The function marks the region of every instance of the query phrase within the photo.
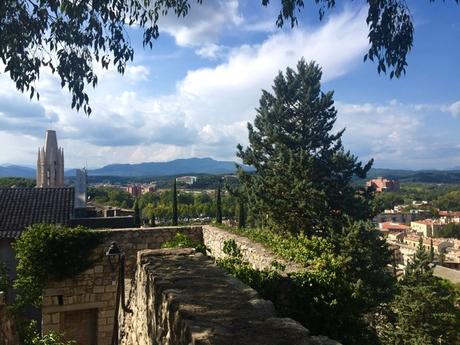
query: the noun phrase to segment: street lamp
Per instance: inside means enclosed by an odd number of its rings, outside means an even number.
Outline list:
[[[119,327],[118,320],[119,308],[120,304],[124,313],[133,313],[126,305],[125,296],[125,285],[124,281],[125,275],[124,268],[125,270],[125,255],[120,249],[116,242],[113,241],[108,249],[105,254],[108,258],[112,271],[113,273],[115,270],[115,266],[116,262],[112,262],[112,259],[118,259],[118,277],[117,286],[116,301],[114,319],[114,324],[112,338],[112,345],[118,345],[118,331]]]

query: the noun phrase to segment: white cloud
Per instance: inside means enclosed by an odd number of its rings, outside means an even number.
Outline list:
[[[356,66],[367,47],[365,14],[364,10],[360,12],[346,11],[337,16],[331,17],[317,29],[300,29],[272,34],[260,43],[232,48],[224,61],[213,67],[190,70],[185,77],[177,83],[176,91],[170,95],[159,97],[148,96],[144,89],[146,83],[138,84],[149,78],[149,66],[135,65],[128,68],[125,76],[121,77],[111,70],[101,73],[97,88],[89,93],[93,112],[89,118],[69,109],[70,97],[66,90],[60,89],[57,77],[43,74],[38,87],[41,91],[40,106],[44,108],[46,114],[58,114],[50,126],[58,130],[59,140],[66,150],[66,161],[69,166],[80,166],[88,160],[90,167],[117,162],[139,162],[151,160],[165,160],[194,155],[199,156],[211,156],[218,159],[235,159],[236,143],[246,144],[247,140],[246,122],[253,121],[262,89],[269,89],[278,71],[295,65],[302,56],[308,60],[316,60],[323,68],[323,81],[335,79],[350,71]],[[179,36],[179,27],[174,27],[178,30],[176,39],[185,44],[207,44],[214,36],[195,28],[184,36]],[[0,86],[10,91],[15,87],[3,77]],[[234,9],[231,13],[236,14],[237,1],[225,2]],[[35,147],[30,147],[30,160],[35,160]],[[223,21],[201,14],[200,18]],[[399,140],[395,132],[394,137]]]
[[[169,34],[175,38],[176,44],[187,47],[194,47],[217,42],[222,31],[226,27],[239,25],[243,20],[238,11],[238,0],[215,0],[211,1],[205,1],[202,5],[192,6],[187,15],[183,18],[178,18],[171,12],[167,17],[160,18],[159,23],[161,30]]]
[[[212,43],[210,44],[206,44],[204,45],[200,48],[195,51],[196,54],[202,57],[211,59],[215,59],[222,56],[224,51],[227,49],[223,46]]]
[[[443,111],[445,112],[449,112],[452,116],[456,117],[460,115],[460,100],[442,108]]]
[[[374,158],[376,167],[397,168],[433,168],[437,169],[450,168],[460,164],[460,150],[457,146],[457,137],[450,131],[440,130],[433,125],[442,112],[443,105],[413,104],[405,104],[394,100],[383,104],[349,104],[336,102],[336,107],[338,111],[338,118],[335,129],[347,128],[344,135],[344,146],[353,153],[358,155],[363,160]],[[459,127],[458,123],[452,122],[451,126]]]

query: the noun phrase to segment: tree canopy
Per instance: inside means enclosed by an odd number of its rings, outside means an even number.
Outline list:
[[[247,173],[240,169],[239,174],[242,185],[247,192],[252,213],[259,225],[267,225],[292,232],[305,232],[309,234],[325,234],[333,229],[338,230],[350,220],[365,220],[371,216],[371,193],[363,188],[356,188],[351,183],[353,177],[365,178],[372,164],[372,160],[363,166],[354,155],[344,149],[341,139],[344,130],[333,133],[337,112],[334,106],[333,92],[322,92],[320,82],[322,74],[321,70],[314,62],[307,64],[303,58],[298,63],[296,72],[289,67],[284,75],[281,71],[274,81],[273,92],[263,91],[253,125],[248,123],[249,145],[246,149],[239,145],[237,154],[245,164],[255,167],[256,173]]]
[[[122,75],[127,63],[133,60],[134,51],[126,28],[135,24],[143,30],[143,45],[151,48],[160,31],[158,23],[160,17],[172,13],[178,17],[186,16],[192,3],[201,4],[203,0],[78,0],[2,0],[0,4],[0,59],[5,66],[4,70],[15,83],[17,89],[39,99],[39,95],[33,84],[39,78],[41,69],[46,68],[59,75],[62,87],[67,87],[72,96],[71,108],[82,109],[87,115],[92,114],[86,89],[87,85],[95,87],[98,81],[95,64],[99,64],[106,70],[112,63]],[[390,77],[399,77],[406,72],[407,56],[412,47],[414,31],[413,20],[405,0],[366,0],[369,9],[366,21],[369,28],[369,49],[364,58],[376,62],[378,72],[389,73]],[[327,10],[336,7],[336,0],[280,0],[281,9],[275,23],[281,28],[287,20],[293,28],[298,22],[297,13],[301,11],[307,2],[315,2],[319,7],[319,19],[323,18]],[[261,0],[262,6],[269,6],[270,0]]]

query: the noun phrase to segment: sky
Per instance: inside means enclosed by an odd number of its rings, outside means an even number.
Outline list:
[[[220,160],[235,160],[236,144],[247,145],[247,123],[253,121],[262,89],[270,91],[274,77],[288,67],[294,68],[300,58],[317,61],[323,70],[322,91],[334,90],[335,104],[338,112],[335,130],[346,128],[343,139],[344,146],[364,162],[374,157],[374,167],[409,169],[447,169],[460,167],[460,67],[460,6],[451,1],[445,3],[414,0],[408,1],[415,27],[414,46],[409,56],[406,76],[391,80],[386,75],[378,75],[375,63],[362,61],[368,47],[366,18],[367,8],[364,1],[342,1],[320,21],[313,1],[299,15],[299,25],[291,30],[289,25],[279,30],[275,25],[279,1],[273,0],[267,8],[255,0],[204,0],[202,5],[193,4],[186,18],[165,17],[160,19],[160,36],[151,49],[142,47],[141,32],[136,26],[127,30],[135,50],[134,61],[129,64],[123,77],[113,67],[107,71],[97,67],[99,80],[96,89],[88,88],[93,112],[89,117],[70,108],[71,97],[66,89],[61,89],[59,78],[43,69],[35,88],[40,92],[40,102],[18,92],[1,66],[0,81],[0,164],[36,165],[37,148],[43,145],[45,130],[52,129],[57,131],[59,145],[64,148],[66,168],[88,167],[93,168],[115,163],[136,163],[194,157],[210,157]]]

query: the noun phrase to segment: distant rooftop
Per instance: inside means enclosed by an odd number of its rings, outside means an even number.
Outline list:
[[[74,188],[0,188],[0,238],[17,238],[25,228],[33,224],[42,223],[68,225],[69,221],[73,214],[74,206]]]

